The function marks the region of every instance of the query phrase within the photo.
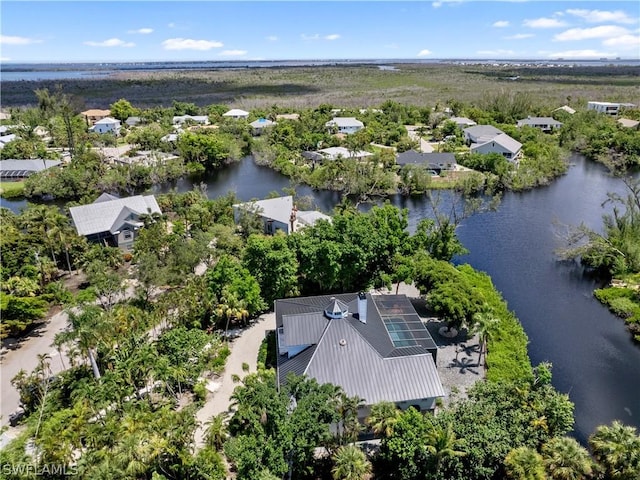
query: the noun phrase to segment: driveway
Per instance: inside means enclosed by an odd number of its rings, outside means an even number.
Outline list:
[[[275,314],[272,312],[261,316],[257,322],[243,332],[231,345],[231,353],[227,359],[223,375],[214,382],[209,383],[209,393],[204,405],[195,415],[199,425],[194,434],[195,444],[195,449],[198,450],[204,446],[204,435],[207,427],[207,423],[212,417],[229,410],[230,398],[235,388],[238,384],[233,382],[232,378],[236,375],[242,379],[247,373],[242,370],[243,363],[249,364],[249,372],[256,372],[258,351],[267,331],[275,329]]]

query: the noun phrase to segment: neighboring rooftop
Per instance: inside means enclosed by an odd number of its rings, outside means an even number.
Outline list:
[[[0,161],[0,178],[24,178],[34,173],[42,171],[52,167],[60,165],[62,161],[54,160],[32,159],[21,160],[23,159],[8,159]]]
[[[406,165],[410,164],[419,165],[425,165],[436,168],[451,168],[457,164],[455,154],[451,153],[428,153],[418,152],[414,150],[409,150],[397,155],[396,162],[399,165]]]
[[[557,128],[563,126],[562,122],[560,122],[551,117],[533,117],[529,116],[529,117],[517,121],[517,127],[528,125],[527,126],[539,127],[540,126],[548,126],[553,128]]]
[[[359,121],[354,117],[336,117],[329,121],[328,121],[326,125],[333,125],[344,128],[351,127],[362,127],[364,126],[363,122]]]
[[[498,135],[485,142],[474,144],[470,147],[472,152],[476,149],[482,146],[492,142],[497,144],[501,146],[505,149],[515,154],[521,150],[522,144],[511,137],[504,133]]]
[[[222,116],[227,117],[247,117],[249,116],[249,112],[239,109],[231,109],[222,115]]]
[[[286,225],[290,225],[292,212],[295,214],[294,231],[302,227],[312,225],[319,220],[331,220],[331,217],[318,211],[305,211],[297,210],[294,204],[292,196],[284,196],[274,198],[243,203],[234,205],[236,208],[254,211],[264,218],[273,220]]]
[[[575,114],[576,110],[566,105],[559,107],[552,111],[562,110],[570,114]]]
[[[619,120],[618,118],[618,123],[622,126],[628,128],[634,128],[638,127],[639,124],[640,126],[640,122],[636,120],[624,118],[620,118]]]
[[[501,130],[491,125],[477,125],[464,129],[464,133],[475,143],[484,143],[499,135],[503,133]]]
[[[102,194],[94,203],[70,208],[70,213],[77,231],[79,235],[90,235],[109,231],[120,222],[121,216],[133,213],[139,215],[151,213],[162,213],[153,195],[144,196],[140,195],[124,198],[118,198],[108,194]]]

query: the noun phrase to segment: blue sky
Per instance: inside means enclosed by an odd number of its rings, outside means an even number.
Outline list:
[[[484,1],[462,0],[418,1],[330,1],[318,2],[296,1],[203,1],[189,2],[167,1],[1,1],[0,60],[6,62],[212,61],[235,60],[424,58],[443,59],[590,59],[609,58],[640,59],[640,8],[637,1]]]

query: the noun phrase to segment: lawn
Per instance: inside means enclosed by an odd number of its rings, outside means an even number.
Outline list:
[[[0,182],[0,196],[7,199],[12,198],[23,197],[24,183],[23,181],[18,181],[16,182]]]

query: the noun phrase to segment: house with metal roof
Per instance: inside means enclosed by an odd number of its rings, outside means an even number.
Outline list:
[[[344,134],[352,134],[364,128],[364,124],[360,121],[353,117],[336,117],[329,121],[324,125],[332,132]]]
[[[542,130],[544,132],[550,132],[561,127],[562,127],[563,123],[558,121],[551,117],[532,117],[530,116],[525,119],[517,120],[517,127],[528,126]]]
[[[232,109],[221,115],[224,117],[236,119],[247,119],[249,116],[249,112],[239,109]]]
[[[277,359],[277,381],[279,386],[285,383],[289,374],[306,375],[317,380],[320,384],[329,383],[339,386],[350,396],[363,398],[365,406],[358,415],[362,420],[368,415],[370,406],[382,401],[391,401],[402,409],[413,407],[421,411],[429,411],[435,407],[436,399],[446,395],[436,368],[437,345],[406,295],[376,295],[360,293],[281,299],[275,301]]]
[[[4,180],[12,180],[17,181],[26,178],[35,173],[40,172],[52,167],[59,166],[62,162],[57,160],[33,159],[7,159],[0,161],[0,177]]]
[[[447,120],[454,122],[460,128],[461,128],[469,127],[474,126],[478,124],[474,121],[468,118],[464,117],[452,117]]]
[[[82,115],[88,125],[93,125],[97,122],[107,117],[111,114],[110,110],[94,109],[90,109],[85,111],[81,112],[81,117]]]
[[[321,212],[313,210],[309,211],[298,210],[293,201],[293,196],[284,196],[274,198],[256,201],[247,202],[233,205],[234,211],[234,216],[237,224],[242,213],[248,213],[258,215],[262,220],[264,224],[264,233],[272,235],[280,231],[288,235],[305,227],[313,225],[320,220],[324,220],[331,221],[331,217]]]
[[[137,116],[130,116],[125,120],[125,124],[130,127],[133,127],[138,125],[143,122],[142,121],[141,117]]]
[[[78,234],[86,237],[90,241],[96,242],[111,246],[115,246],[127,250],[131,250],[139,229],[144,225],[141,216],[154,213],[162,213],[153,194],[146,196],[140,195],[123,198],[104,193],[90,204],[69,208],[73,222]]]
[[[483,154],[496,153],[503,155],[508,161],[516,162],[521,155],[522,144],[505,133],[502,133],[483,143],[472,144],[470,148],[472,153],[479,153]]]
[[[484,143],[501,134],[504,133],[499,129],[491,125],[476,125],[463,130],[466,143],[469,145],[473,143]]]
[[[454,153],[430,153],[418,152],[414,150],[408,150],[397,155],[396,159],[396,163],[401,166],[412,165],[420,165],[430,170],[434,170],[437,174],[445,170],[452,170],[456,168],[457,162]]]

